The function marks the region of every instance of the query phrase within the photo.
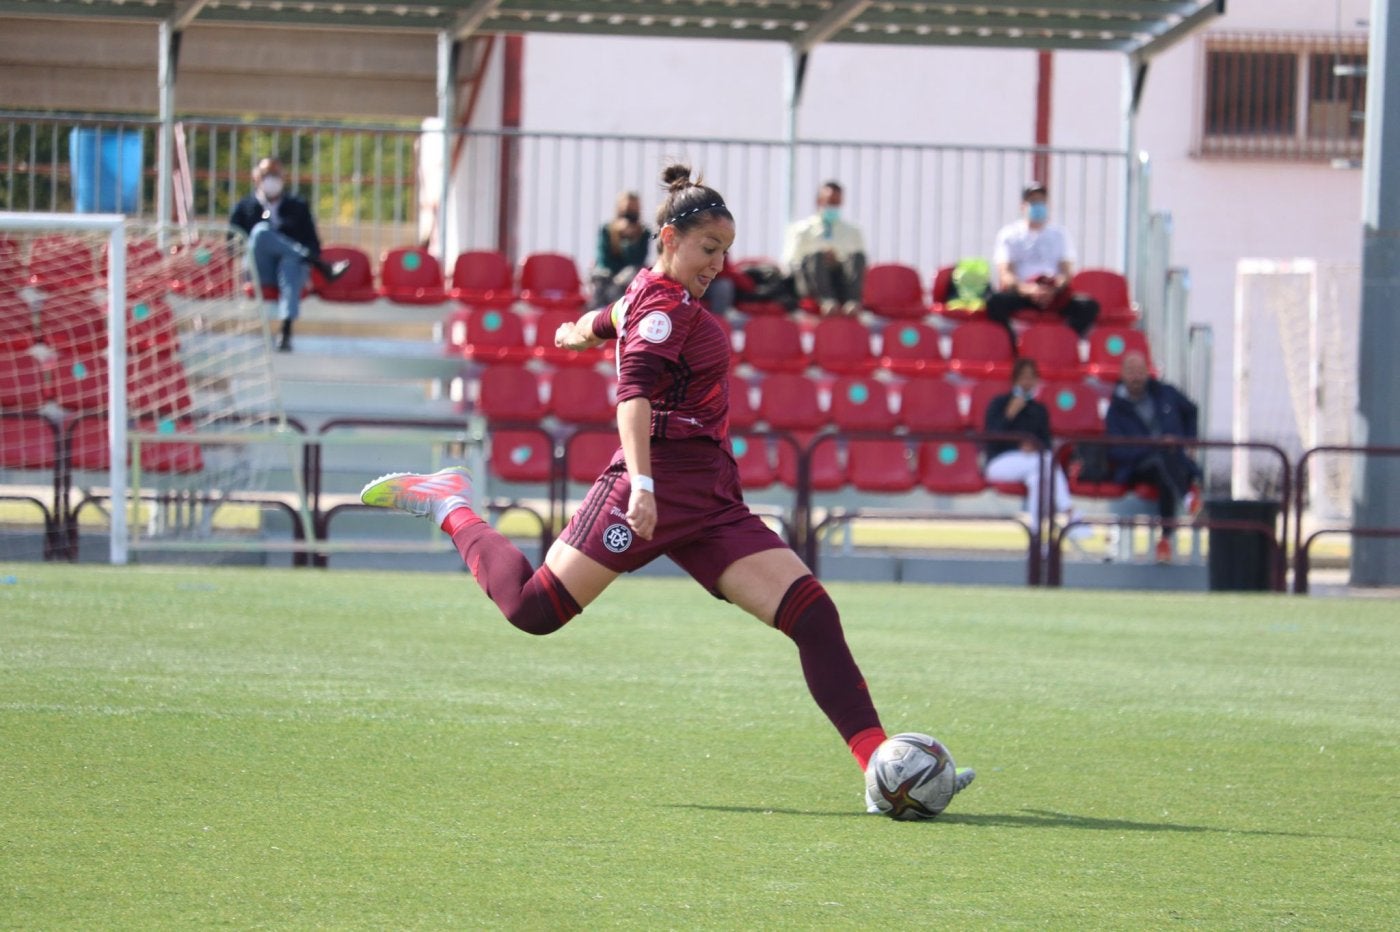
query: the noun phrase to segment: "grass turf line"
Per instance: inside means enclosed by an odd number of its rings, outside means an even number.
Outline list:
[[[0,565],[0,666],[0,913],[7,927],[177,928],[213,924],[291,927],[867,927],[906,914],[976,926],[1139,928],[1184,922],[1231,929],[1299,925],[1380,929],[1400,924],[1393,879],[1400,870],[1395,819],[1400,636],[1384,601],[834,584],[852,646],[890,729],[933,732],[980,778],[937,822],[905,825],[860,814],[860,774],[804,690],[792,643],[683,581],[625,579],[560,633],[540,640],[513,631],[463,575]]]

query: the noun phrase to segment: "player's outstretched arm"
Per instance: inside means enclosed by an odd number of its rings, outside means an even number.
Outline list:
[[[594,332],[594,322],[598,315],[605,312],[601,309],[588,312],[574,322],[561,324],[554,335],[554,341],[557,348],[576,351],[591,349],[602,344],[604,340]]]

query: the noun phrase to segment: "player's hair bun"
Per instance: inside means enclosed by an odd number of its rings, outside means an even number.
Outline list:
[[[676,163],[668,166],[663,170],[661,178],[664,185],[673,192],[683,189],[690,185],[691,169],[687,165]]]

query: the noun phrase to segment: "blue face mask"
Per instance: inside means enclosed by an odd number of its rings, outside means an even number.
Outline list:
[[[820,212],[821,219],[824,223],[830,225],[838,221],[840,217],[840,209],[837,207],[823,207]]]
[[[1048,218],[1048,204],[1042,201],[1029,203],[1027,207],[1027,216],[1029,220],[1034,223],[1044,223]]]

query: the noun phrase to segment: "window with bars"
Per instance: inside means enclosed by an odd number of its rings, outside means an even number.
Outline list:
[[[1202,155],[1250,158],[1351,159],[1361,157],[1364,128],[1367,47],[1364,37],[1314,36],[1244,36],[1221,34],[1204,38],[1202,103],[1197,152]]]

